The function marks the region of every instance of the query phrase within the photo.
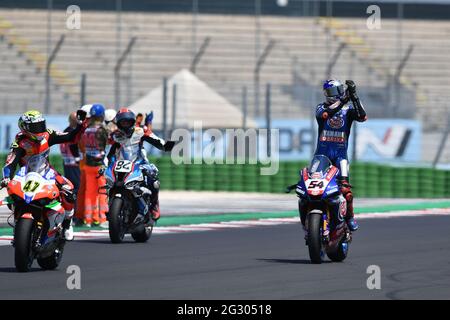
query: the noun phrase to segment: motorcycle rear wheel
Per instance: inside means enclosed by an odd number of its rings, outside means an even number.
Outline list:
[[[123,241],[125,234],[125,226],[123,225],[123,221],[121,213],[123,204],[123,199],[119,198],[113,198],[111,206],[109,212],[109,233],[110,239],[112,243],[120,243]]]
[[[308,246],[310,259],[313,264],[321,264],[323,255],[322,248],[322,235],[321,228],[322,218],[320,214],[308,214]]]
[[[26,272],[30,271],[34,259],[34,255],[32,251],[32,240],[34,221],[33,219],[22,219],[24,218],[18,220],[15,226],[14,231],[15,260],[15,267],[18,272]]]

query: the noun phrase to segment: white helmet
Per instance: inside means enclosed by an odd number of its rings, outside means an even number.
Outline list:
[[[107,109],[105,112],[105,119],[104,119],[106,123],[113,121],[117,113],[117,111],[113,109]]]
[[[91,116],[90,111],[92,107],[92,104],[87,104],[89,105],[84,105],[81,107],[81,111],[82,110],[86,112],[86,118],[90,118]]]

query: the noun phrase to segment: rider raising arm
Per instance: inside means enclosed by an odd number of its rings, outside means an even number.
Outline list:
[[[5,165],[3,169],[3,180],[11,179],[18,164],[24,165],[27,157],[42,152],[43,152],[52,146],[58,144],[70,142],[76,143],[85,127],[82,122],[85,118],[86,115],[83,111],[79,110],[77,114],[79,122],[77,126],[73,131],[61,133],[46,128],[46,121],[38,111],[30,111],[21,116],[19,120],[18,125],[21,131],[16,136],[15,140],[11,146],[11,150],[7,157]]]
[[[118,113],[116,117],[116,123],[119,129],[111,134],[111,147],[107,156],[109,162],[121,147],[128,145],[138,143],[141,149],[143,142],[147,142],[158,149],[164,151],[171,151],[175,145],[175,141],[165,141],[153,133],[145,132],[139,127],[135,127],[135,120],[132,120],[133,114],[130,110],[123,108]]]
[[[145,133],[144,129],[135,125],[135,116],[133,112],[126,108],[121,108],[115,118],[115,120],[117,127],[117,131],[113,132],[111,136],[111,143],[112,145],[107,156],[109,164],[112,159],[121,149],[136,153],[134,156],[140,157],[144,160],[142,164],[144,174],[146,175],[146,184],[148,189],[151,190],[151,204],[150,211],[154,220],[158,220],[160,216],[158,195],[159,191],[159,184],[158,171],[156,167],[148,162],[142,151],[143,143],[146,142],[163,151],[171,151],[175,145],[175,141],[165,141],[154,134],[149,132]],[[138,212],[145,212],[144,208],[140,207]]]

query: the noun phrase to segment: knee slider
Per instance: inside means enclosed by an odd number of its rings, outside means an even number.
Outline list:
[[[353,200],[353,195],[351,190],[347,190],[349,191],[345,193],[343,193],[345,198],[347,201],[348,202],[354,201]]]

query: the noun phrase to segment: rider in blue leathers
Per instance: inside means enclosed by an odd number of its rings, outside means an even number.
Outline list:
[[[356,84],[351,80],[346,80],[347,90],[344,89],[344,84],[338,80],[326,80],[323,85],[323,89],[326,101],[316,107],[316,117],[318,125],[318,140],[315,155],[326,155],[334,165],[339,168],[340,172],[339,182],[341,191],[347,202],[347,208],[346,221],[348,226],[351,231],[356,231],[359,227],[354,218],[353,205],[353,196],[349,182],[349,166],[347,152],[350,132],[353,121],[363,122],[367,120],[367,116],[365,111],[356,92]],[[306,216],[304,210],[302,210],[302,203],[300,203],[300,209],[303,226]]]

